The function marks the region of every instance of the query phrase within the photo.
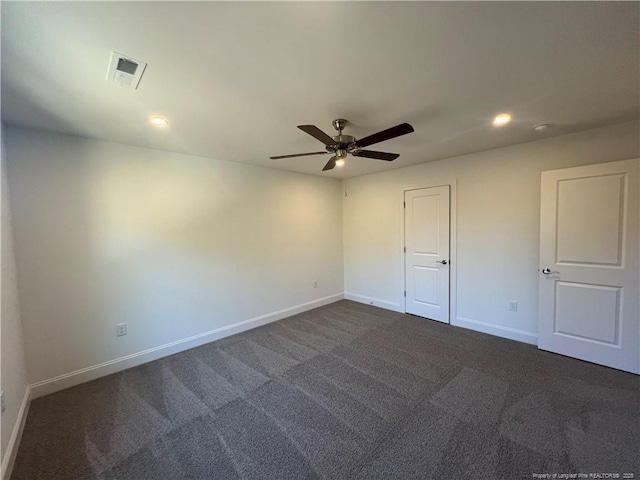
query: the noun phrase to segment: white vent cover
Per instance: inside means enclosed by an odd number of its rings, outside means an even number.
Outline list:
[[[107,75],[107,81],[112,81],[122,86],[137,89],[144,71],[146,67],[146,63],[118,53],[114,51],[111,55],[109,67]]]

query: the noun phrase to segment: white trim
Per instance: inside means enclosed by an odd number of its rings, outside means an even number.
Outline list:
[[[481,321],[480,321],[458,316],[452,324],[454,326],[465,328],[517,341],[537,346],[538,344],[538,335],[534,333]]]
[[[24,428],[29,408],[31,397],[31,390],[29,386],[27,386],[18,414],[16,421],[13,428],[1,466],[1,473],[0,478],[5,479],[9,479],[11,475]]]
[[[239,322],[149,349],[51,378],[30,385],[32,398],[36,398],[108,375],[148,362],[193,348],[285,318],[300,313],[344,299],[344,293],[339,293]]]
[[[402,313],[404,313],[400,304],[379,299],[362,295],[351,293],[345,292],[344,297],[345,299],[354,301],[359,303],[363,303],[390,310]]]

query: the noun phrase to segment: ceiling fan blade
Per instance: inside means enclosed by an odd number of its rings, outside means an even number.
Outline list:
[[[327,146],[335,146],[339,144],[332,138],[317,127],[313,125],[299,125],[297,128],[312,136],[323,143]]]
[[[323,151],[321,152],[313,152],[296,154],[286,155],[268,157],[271,159],[280,159],[297,157],[313,155],[326,154],[330,152]]]
[[[335,156],[329,160],[322,170],[323,171],[325,171],[333,169],[336,165],[336,161],[337,157]]]
[[[352,153],[353,156],[363,157],[377,159],[379,160],[392,161],[399,157],[399,154],[382,152],[376,151],[364,150],[360,150]]]
[[[398,125],[363,138],[355,142],[355,146],[359,148],[367,146],[387,140],[410,133],[415,131],[409,123],[403,123]]]

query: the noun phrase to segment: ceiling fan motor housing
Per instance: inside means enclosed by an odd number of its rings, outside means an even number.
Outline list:
[[[330,145],[326,147],[327,151],[330,153],[335,153],[343,150],[350,153],[354,150],[356,141],[355,137],[348,135],[338,135],[333,137],[332,138],[338,143],[335,145]]]

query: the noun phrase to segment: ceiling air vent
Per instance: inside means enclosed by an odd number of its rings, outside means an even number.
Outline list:
[[[146,67],[146,63],[112,51],[107,78],[108,81],[112,81],[122,86],[137,89],[143,73]]]

